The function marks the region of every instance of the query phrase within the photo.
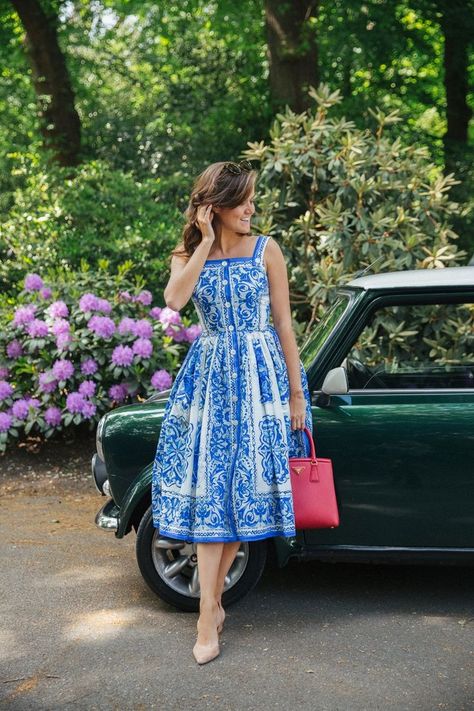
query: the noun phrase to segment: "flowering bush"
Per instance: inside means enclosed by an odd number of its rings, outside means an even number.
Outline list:
[[[11,439],[34,430],[47,438],[57,431],[85,421],[93,428],[98,420],[109,408],[133,399],[140,401],[172,385],[172,372],[182,359],[184,344],[194,341],[200,332],[200,326],[183,322],[180,314],[166,307],[152,306],[153,297],[138,278],[133,285],[126,277],[130,264],[121,265],[115,278],[107,274],[108,261],[99,261],[99,272],[90,273],[88,265],[83,262],[80,274],[73,274],[58,270],[47,285],[40,274],[31,273],[26,276],[17,300],[0,306],[0,451],[4,451]]]
[[[353,122],[338,116],[336,107],[343,100],[338,90],[332,92],[327,84],[311,87],[309,93],[316,105],[297,115],[288,108],[276,117],[267,142],[251,143],[242,156],[259,162],[259,228],[262,233],[274,235],[280,244],[289,266],[289,282],[298,340],[303,342],[335,298],[335,286],[351,279],[360,270],[369,268],[372,273],[419,268],[439,268],[463,264],[467,254],[456,246],[457,235],[452,228],[453,221],[465,208],[452,200],[450,190],[457,182],[452,174],[446,175],[431,162],[426,147],[404,144],[390,135],[391,126],[401,120],[396,111],[386,115],[379,109],[369,111],[374,120],[373,127],[357,128]]]

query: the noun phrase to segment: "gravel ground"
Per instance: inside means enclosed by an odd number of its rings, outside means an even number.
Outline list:
[[[474,707],[474,569],[427,566],[383,566],[347,564],[293,563],[282,569],[268,568],[254,591],[228,610],[219,658],[200,668],[191,656],[197,616],[177,611],[154,596],[140,576],[134,555],[135,534],[120,540],[95,528],[94,515],[104,500],[94,489],[89,469],[95,447],[92,435],[72,440],[51,442],[36,454],[21,447],[0,459],[0,553],[2,560],[0,599],[0,707],[17,711],[64,711],[69,709],[111,711],[201,711],[272,711],[296,708],[300,711],[472,711]]]
[[[95,432],[83,430],[69,435],[42,442],[37,437],[31,437],[10,448],[0,456],[0,496],[6,496],[18,493],[53,493],[57,490],[74,492],[95,490],[91,476],[91,458],[95,451]]]

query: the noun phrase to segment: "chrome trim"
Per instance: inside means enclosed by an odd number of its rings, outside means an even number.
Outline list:
[[[104,495],[111,497],[112,495],[110,487],[110,484],[108,479],[106,479],[102,487],[102,491]]]
[[[107,515],[103,513],[105,508],[110,504],[110,499],[97,513],[95,517],[95,525],[99,528],[104,531],[112,531],[114,532],[118,530],[118,518]]]
[[[101,459],[97,452],[93,454],[91,461],[91,465],[92,475],[94,482],[95,487],[99,493],[103,496],[104,494],[103,487],[104,483],[108,477],[106,468],[104,463]]]
[[[94,453],[91,459],[91,471],[94,484],[95,487],[97,491],[101,494],[103,494],[102,490],[99,488],[96,477],[95,466],[96,461],[97,457],[97,453]]]
[[[102,461],[105,461],[102,445],[102,438],[105,421],[107,414],[99,420],[96,431],[96,449],[99,456]]]

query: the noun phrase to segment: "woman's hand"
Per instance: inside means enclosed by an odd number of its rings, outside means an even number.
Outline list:
[[[212,243],[215,239],[215,234],[212,225],[212,221],[214,217],[214,213],[212,211],[212,204],[207,205],[200,205],[197,210],[197,218],[195,222],[202,234],[203,241]]]
[[[300,429],[304,429],[305,424],[306,406],[306,401],[303,392],[291,393],[289,404],[290,408],[291,430]]]

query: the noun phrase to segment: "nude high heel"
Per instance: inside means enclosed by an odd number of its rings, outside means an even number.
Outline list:
[[[194,657],[198,664],[204,664],[209,662],[218,656],[219,656],[220,652],[219,642],[213,643],[203,644],[196,641],[196,642],[193,648],[193,653]],[[200,620],[198,620],[197,625],[198,635],[200,630]]]
[[[225,612],[220,601],[217,603],[218,605],[221,616],[221,618],[219,623],[217,629],[218,634],[221,634],[223,630],[223,627],[225,619]]]

